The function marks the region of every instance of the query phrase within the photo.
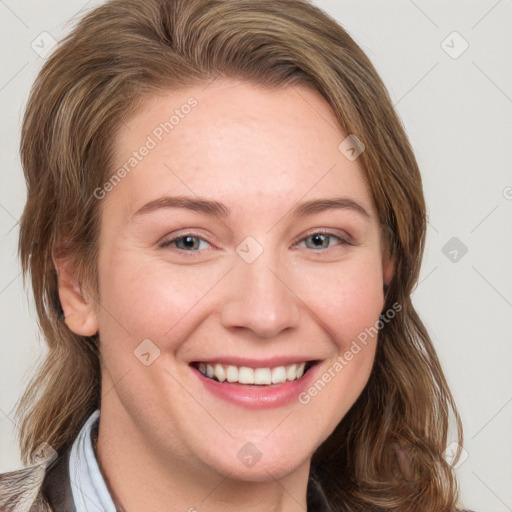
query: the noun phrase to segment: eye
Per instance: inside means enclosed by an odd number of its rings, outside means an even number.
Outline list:
[[[302,242],[306,242],[306,247],[315,251],[319,251],[323,252],[324,249],[328,249],[335,245],[355,245],[348,238],[338,236],[328,231],[317,231],[308,235],[293,245],[298,246]],[[200,248],[205,249],[205,246],[201,247],[201,242],[208,245],[212,245],[210,242],[192,233],[186,233],[164,239],[159,245],[160,248],[173,247],[181,251],[188,252],[200,252]],[[330,244],[334,240],[338,240],[338,244]],[[313,243],[308,244],[309,240]]]
[[[188,252],[198,252],[202,241],[203,243],[210,244],[209,242],[200,237],[196,236],[192,233],[186,233],[171,238],[165,239],[160,243],[159,242],[159,247],[164,248],[172,246],[176,243],[175,247],[180,250]]]
[[[330,243],[332,239],[338,240],[340,243],[335,245],[354,245],[351,241],[346,238],[335,235],[331,232],[318,231],[310,234],[298,242],[306,242],[306,247],[316,251],[324,249],[328,249],[332,247]],[[307,240],[312,240],[312,243],[308,245]]]

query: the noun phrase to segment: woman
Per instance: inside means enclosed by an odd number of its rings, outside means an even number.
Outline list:
[[[338,24],[317,8],[302,0],[112,0],[88,14],[47,61],[34,85],[23,123],[21,153],[29,193],[20,228],[20,254],[25,274],[30,273],[40,322],[49,347],[47,359],[19,403],[22,456],[31,468],[1,475],[1,510],[167,510],[450,511],[458,507],[455,474],[445,459],[449,413],[453,413],[462,443],[460,419],[429,337],[409,297],[418,277],[425,237],[426,215],[419,170],[408,141],[381,80],[363,52]]]

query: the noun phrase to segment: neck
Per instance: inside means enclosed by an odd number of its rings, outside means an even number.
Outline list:
[[[224,475],[197,464],[188,466],[183,458],[172,456],[166,457],[161,454],[154,454],[148,443],[144,443],[144,436],[140,435],[126,413],[122,417],[116,413],[114,421],[109,418],[108,411],[102,408],[97,443],[95,450],[97,461],[104,479],[118,512],[138,512],[161,510],[196,512],[205,508],[210,512],[227,512],[243,510],[248,512],[264,510],[270,512],[304,512],[307,508],[306,492],[309,474],[309,460],[288,475],[279,479],[274,479],[269,471],[269,479],[264,481],[247,481],[237,480],[232,473]]]

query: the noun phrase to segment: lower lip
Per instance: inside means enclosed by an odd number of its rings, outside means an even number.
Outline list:
[[[308,370],[304,376],[297,380],[275,385],[264,385],[254,386],[246,385],[221,383],[205,376],[198,369],[191,367],[192,371],[199,379],[202,385],[211,393],[231,403],[248,408],[255,409],[285,406],[298,400],[298,395],[307,389],[311,382],[314,381],[314,376],[320,364],[316,363]]]

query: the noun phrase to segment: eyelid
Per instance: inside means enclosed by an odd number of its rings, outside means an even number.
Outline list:
[[[186,230],[182,232],[178,232],[174,234],[171,234],[165,237],[160,241],[159,241],[157,245],[164,248],[174,242],[180,239],[188,236],[200,239],[207,242],[215,247],[216,247],[211,238],[203,234],[198,233],[193,231],[188,231]],[[197,251],[183,251],[186,252],[199,252]]]
[[[304,234],[300,235],[291,245],[295,248],[300,243],[304,241],[311,236],[317,234],[325,235],[336,238],[340,241],[340,245],[357,245],[349,234],[345,232],[342,234],[336,234],[333,229],[324,229],[320,228],[310,230]],[[189,231],[185,230],[185,231],[172,234],[166,237],[158,243],[158,247],[165,248],[180,239],[189,236],[207,242],[214,247],[218,247],[213,242],[210,237],[193,231]],[[202,251],[188,251],[177,248],[175,249],[180,252],[197,253],[204,252]],[[322,253],[320,252],[326,252],[327,249],[320,249],[314,252]]]
[[[332,237],[337,238],[343,243],[349,245],[356,245],[356,244],[352,237],[348,233],[342,232],[345,234],[338,234],[332,229],[325,229],[319,228],[321,229],[314,229],[310,230],[304,234],[294,241],[292,245],[295,247],[297,244],[303,241],[309,237],[316,234],[320,234],[327,235]],[[323,252],[322,250],[317,252]]]

